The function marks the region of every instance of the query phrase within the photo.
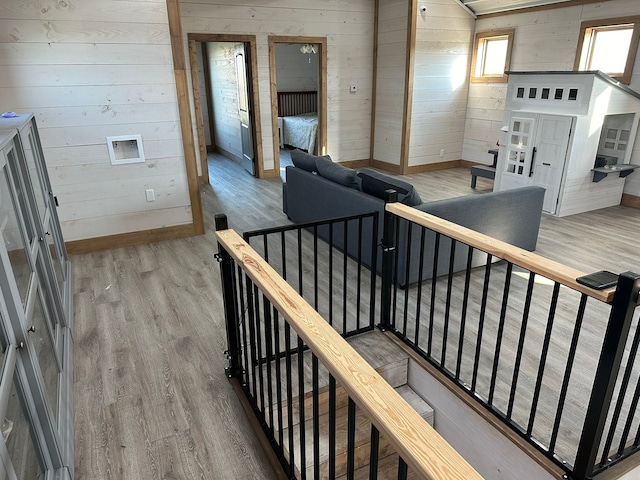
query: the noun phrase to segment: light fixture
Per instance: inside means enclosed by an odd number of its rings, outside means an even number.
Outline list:
[[[309,63],[311,63],[311,54],[317,54],[318,50],[318,45],[314,44],[302,44],[300,48],[300,52],[304,54],[308,54],[309,56]]]

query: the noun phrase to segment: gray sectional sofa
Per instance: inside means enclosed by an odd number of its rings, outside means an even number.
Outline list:
[[[379,244],[382,237],[384,204],[383,193],[388,187],[399,191],[398,200],[419,210],[442,218],[530,251],[535,250],[542,211],[544,189],[537,187],[525,187],[506,191],[472,195],[423,203],[412,185],[371,169],[363,169],[357,172],[332,162],[329,157],[316,157],[302,152],[294,151],[291,156],[295,166],[286,167],[286,181],[283,186],[283,210],[291,220],[297,223],[303,223],[375,211],[379,212],[377,272],[381,272],[381,252]],[[409,222],[401,219],[399,226],[397,281],[402,287],[432,277],[434,272],[434,256],[435,234],[429,231],[424,239],[424,260],[420,279],[421,228],[412,228],[409,236]],[[436,276],[448,273],[451,242],[443,237],[440,241]],[[467,262],[467,247],[457,244],[454,259],[454,271],[465,270]],[[348,238],[347,253],[355,257],[358,251],[354,224]],[[371,258],[371,242],[365,240],[362,244],[362,259]],[[334,231],[334,246],[344,249],[342,232]],[[473,267],[486,263],[487,257],[478,253],[474,256]],[[321,231],[319,235],[328,241],[328,231]]]

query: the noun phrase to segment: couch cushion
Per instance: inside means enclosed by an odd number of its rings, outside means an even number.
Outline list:
[[[318,157],[316,161],[317,170],[319,175],[329,180],[344,186],[360,190],[360,183],[356,174],[356,171],[333,162],[322,157]]]
[[[399,202],[409,206],[416,206],[422,204],[422,200],[413,185],[398,179],[389,176],[371,169],[363,168],[358,174],[362,182],[361,188],[363,192],[381,199],[385,199],[385,190],[392,189],[397,192]]]
[[[314,155],[309,154],[298,149],[294,149],[296,150],[291,151],[291,156],[292,162],[295,167],[311,172],[317,172],[316,161],[318,159],[323,159],[331,161],[331,159],[328,155],[322,157]]]

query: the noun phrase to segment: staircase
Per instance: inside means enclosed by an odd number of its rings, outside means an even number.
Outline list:
[[[378,330],[347,339],[352,346],[429,424],[433,426],[433,409],[407,385],[408,355]],[[341,478],[347,474],[347,437],[348,397],[342,386],[336,385],[336,442],[335,450],[336,478]],[[369,478],[370,432],[370,421],[357,409],[356,414],[355,455],[356,478]],[[320,478],[329,479],[329,386],[323,385],[319,392],[319,412]],[[304,400],[305,420],[304,432],[305,438],[304,450],[306,478],[314,478],[313,423],[313,395],[309,388]],[[397,478],[397,454],[387,440],[382,435],[379,442],[378,479]],[[294,442],[294,458],[296,477],[301,478],[301,449],[300,441],[301,429],[298,423],[292,426]],[[290,462],[291,455],[288,447],[289,429],[285,428],[282,432],[285,446],[285,458]],[[292,400],[292,406],[295,410],[294,418],[298,418],[299,401],[297,397]],[[281,434],[275,421],[275,437]]]

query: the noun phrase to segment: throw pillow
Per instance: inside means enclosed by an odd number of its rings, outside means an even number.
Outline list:
[[[398,179],[389,176],[371,169],[364,168],[357,174],[361,179],[363,192],[381,199],[385,199],[385,191],[391,189],[395,190],[398,195],[398,201],[408,206],[416,206],[422,204],[422,200],[413,185]]]
[[[312,172],[317,172],[316,160],[320,158],[331,160],[329,156],[321,157],[309,154],[298,149],[294,149],[296,150],[291,151],[291,156],[292,162],[296,168],[300,168],[306,171]]]
[[[339,184],[351,188],[360,189],[358,178],[355,171],[349,168],[345,167],[330,160],[321,157],[316,160],[316,165],[318,173],[322,177]]]

